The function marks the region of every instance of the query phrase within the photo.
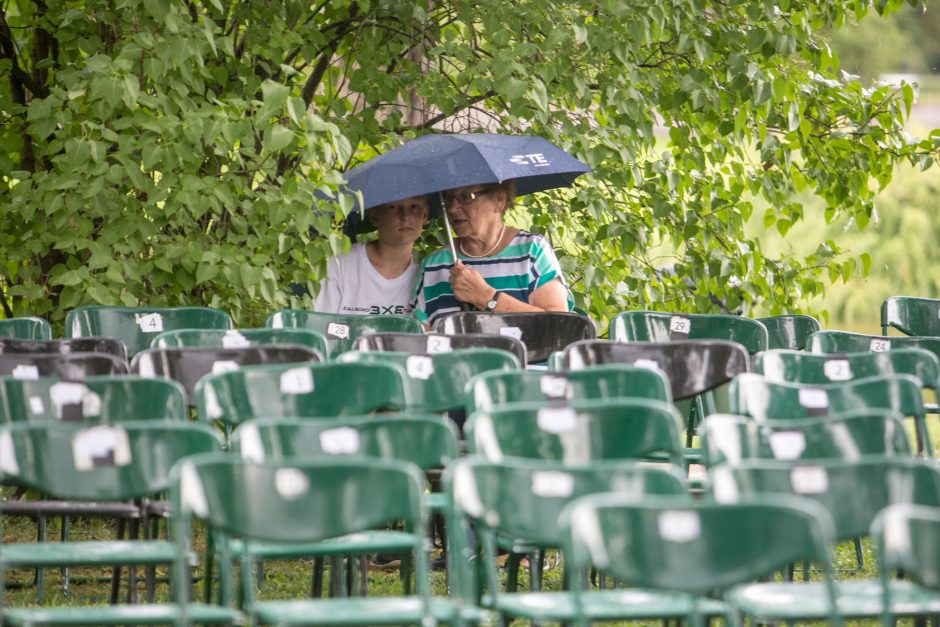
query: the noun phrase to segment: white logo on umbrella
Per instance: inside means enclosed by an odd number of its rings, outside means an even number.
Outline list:
[[[510,158],[510,162],[517,165],[531,165],[537,167],[543,167],[551,165],[551,162],[546,159],[543,153],[530,153],[532,154],[519,155],[515,155]]]

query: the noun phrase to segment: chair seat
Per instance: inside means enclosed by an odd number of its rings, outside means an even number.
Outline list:
[[[375,530],[350,534],[319,542],[290,544],[282,543],[252,542],[250,546],[251,554],[260,559],[277,559],[308,556],[324,556],[382,552],[409,552],[414,545],[414,536],[401,531],[387,530]],[[245,551],[245,541],[235,539],[228,544],[233,557],[240,557]]]
[[[138,624],[176,624],[180,619],[180,608],[173,605],[142,604],[134,605],[68,607],[46,608],[25,608],[7,609],[3,611],[3,625],[115,625]],[[244,619],[239,611],[231,608],[200,604],[191,604],[187,606],[186,617],[191,624],[242,624]]]
[[[802,583],[762,583],[740,586],[729,592],[727,599],[729,603],[756,620],[805,620],[814,618],[825,619],[830,615],[825,587],[821,582]],[[837,582],[836,590],[839,613],[845,618],[879,618],[883,611],[881,582],[876,580],[851,580]],[[916,604],[915,586],[908,582],[898,581],[891,584],[896,596],[891,604],[899,606]]]
[[[417,597],[370,597],[366,598],[341,598],[310,600],[275,601],[257,602],[253,608],[253,617],[258,623],[284,625],[298,624],[311,625],[360,625],[421,624],[424,615],[422,600]],[[448,599],[441,597],[431,598],[430,610],[436,620],[446,622],[453,620],[455,613],[454,607]]]
[[[693,597],[684,594],[635,589],[615,589],[589,592],[581,596],[584,605],[584,612],[591,620],[636,620],[662,618],[686,618],[692,610]],[[574,595],[566,592],[537,592],[531,593],[499,594],[493,609],[497,612],[508,616],[553,621],[568,621],[576,618]],[[725,604],[718,600],[701,598],[698,605],[699,612],[704,616],[724,616],[728,610]]]
[[[167,564],[175,560],[176,550],[173,543],[159,540],[100,541],[28,543],[5,544],[0,551],[0,556],[7,568],[55,566],[106,566],[118,564],[151,565]]]

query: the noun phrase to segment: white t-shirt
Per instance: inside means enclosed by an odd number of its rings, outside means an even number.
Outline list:
[[[369,261],[366,250],[366,244],[358,243],[352,245],[348,253],[329,259],[327,267],[327,277],[321,281],[320,291],[315,301],[314,311],[347,314],[385,314],[406,315],[411,313],[410,303],[417,273],[417,265],[413,260],[404,273],[394,279],[387,279],[381,275]]]

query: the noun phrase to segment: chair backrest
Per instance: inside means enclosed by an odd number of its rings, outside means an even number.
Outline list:
[[[151,341],[150,348],[241,348],[249,346],[277,344],[306,346],[317,351],[325,358],[328,354],[327,340],[323,334],[308,329],[298,328],[283,328],[277,329],[262,327],[263,328],[219,329],[180,329],[164,332],[157,335]]]
[[[940,299],[905,296],[893,296],[885,299],[881,306],[881,322],[882,334],[887,335],[890,326],[909,336],[940,336]]]
[[[436,332],[451,335],[480,333],[506,336],[521,340],[526,347],[528,363],[544,362],[553,351],[561,350],[575,341],[592,339],[596,337],[595,325],[591,319],[581,314],[570,312],[533,312],[511,313],[479,312],[457,312],[437,319],[433,327]]]
[[[182,384],[186,391],[188,401],[192,403],[195,386],[202,377],[208,374],[237,369],[244,366],[268,364],[286,364],[321,361],[323,357],[313,349],[298,345],[256,345],[238,348],[157,348],[145,349],[133,357],[130,367],[132,372],[146,378],[164,378],[174,380]]]
[[[283,309],[270,314],[266,321],[266,326],[274,329],[285,328],[306,328],[320,333],[326,337],[329,348],[329,359],[343,352],[352,350],[354,341],[362,335],[383,332],[424,333],[420,322],[413,317],[397,315],[348,315],[293,309]]]
[[[785,314],[781,315],[757,318],[768,330],[768,349],[782,349],[801,350],[805,349],[807,342],[812,334],[819,331],[821,327],[819,321],[811,316],[800,314]]]
[[[117,424],[104,424],[88,427],[58,422],[29,423],[25,422],[0,425],[0,471],[6,479],[56,498],[75,500],[125,500],[164,492],[170,488],[170,471],[175,463],[191,455],[221,451],[221,442],[217,433],[207,426],[184,422],[133,421]]]
[[[882,336],[853,333],[845,331],[825,330],[813,334],[810,338],[807,348],[810,352],[827,354],[834,353],[883,352],[901,348],[921,348],[932,353],[940,358],[940,337],[922,337]]]
[[[129,307],[87,306],[68,311],[65,322],[65,333],[68,338],[95,336],[111,337],[119,340],[126,346],[128,357],[132,357],[138,352],[149,347],[152,339],[156,334],[173,329],[190,328],[231,329],[233,321],[226,312],[210,307]]]
[[[393,352],[348,352],[339,357],[338,361],[345,363],[381,363],[394,364],[404,368],[408,378],[410,392],[409,409],[418,411],[441,412],[463,409],[466,385],[473,376],[484,372],[506,370],[517,370],[521,367],[515,356],[503,350],[484,348],[473,348],[444,353],[416,354]]]
[[[750,418],[728,414],[714,414],[705,418],[702,433],[703,464],[709,467],[724,463],[735,464],[757,459],[791,461],[819,459],[833,459],[856,460],[864,456],[874,455],[911,457],[912,452],[903,425],[898,417],[888,413],[866,412],[829,417],[809,418],[797,421],[765,421],[759,423]]]
[[[0,337],[16,339],[41,340],[50,340],[52,335],[51,328],[48,322],[41,318],[35,317],[19,317],[0,320]]]
[[[365,414],[378,411],[404,409],[408,399],[407,375],[401,367],[387,363],[330,363],[320,364],[315,363],[248,366],[237,370],[207,375],[200,380],[195,389],[196,408],[200,419],[206,421],[218,421],[231,428],[256,417],[329,417]]]
[[[527,362],[526,347],[521,341],[512,337],[478,333],[457,335],[446,335],[438,333],[432,333],[420,335],[412,333],[375,333],[358,337],[353,346],[354,350],[365,352],[373,351],[386,352],[398,352],[414,354],[432,354],[472,348],[487,348],[504,350],[514,355],[524,368]]]
[[[545,371],[529,370],[488,372],[477,375],[467,382],[465,408],[468,416],[478,410],[490,410],[509,403],[528,402],[553,402],[621,397],[644,398],[672,402],[669,380],[660,371],[621,364],[611,364],[570,371]]]
[[[589,495],[575,501],[561,514],[561,523],[568,536],[566,566],[578,573],[595,567],[627,585],[702,595],[762,577],[797,561],[808,560],[821,565],[832,611],[836,610],[830,570],[829,544],[832,537],[832,524],[825,510],[813,502],[792,497],[742,499],[735,503],[719,503],[650,496],[641,500],[629,496],[609,493]]]
[[[48,340],[33,340],[9,338],[0,338],[0,354],[29,354],[33,353],[44,354],[95,353],[109,354],[126,361],[127,357],[124,345],[116,339],[100,337],[89,337],[87,338],[79,338]]]
[[[617,315],[610,321],[608,338],[613,341],[630,342],[667,342],[682,339],[709,339],[733,341],[743,345],[750,355],[768,348],[768,333],[766,328],[756,320],[739,316],[720,314],[698,314],[670,313],[647,311],[628,311]]]
[[[337,419],[261,418],[242,423],[233,433],[232,447],[245,461],[262,462],[268,460],[278,461],[295,457],[325,457],[354,455],[407,461],[425,470],[443,467],[459,456],[459,438],[456,428],[452,422],[439,416],[405,414],[391,417],[378,416],[348,417]]]
[[[101,353],[20,353],[16,354],[0,354],[0,376],[12,376],[16,378],[31,379],[42,377],[54,377],[65,380],[78,381],[90,376],[127,374],[128,370],[127,362],[113,355]]]
[[[721,502],[732,502],[760,495],[797,495],[817,501],[828,510],[833,520],[837,540],[866,536],[877,514],[887,506],[898,503],[910,503],[934,506],[940,505],[940,472],[932,460],[894,457],[889,458],[869,457],[854,461],[838,460],[819,460],[812,462],[747,461],[737,465],[722,465],[709,470],[713,498]]]
[[[940,508],[923,505],[897,504],[885,508],[874,520],[871,535],[876,538],[883,592],[887,607],[891,607],[890,600],[895,573],[899,572],[921,585],[934,590],[940,589]]]
[[[591,464],[599,459],[664,459],[676,464],[682,464],[682,419],[672,404],[657,400],[613,398],[547,405],[543,403],[519,403],[477,412],[470,416],[465,427],[468,450],[495,462],[509,457],[551,460],[571,465]]]
[[[722,340],[678,340],[666,343],[650,342],[632,342],[626,343],[594,340],[574,343],[564,350],[562,360],[565,370],[577,370],[591,366],[618,363],[658,369],[664,373],[670,382],[673,401],[684,400],[714,389],[729,382],[735,375],[750,371],[750,360],[747,351],[739,343]]]
[[[185,391],[177,382],[161,379],[145,379],[134,376],[97,376],[85,378],[82,382],[61,381],[55,378],[17,379],[10,377],[0,377],[0,423],[27,421],[99,422],[108,423],[163,420],[184,422],[188,420]]]
[[[816,384],[845,381],[879,375],[898,374],[908,374],[917,378],[924,388],[936,390],[940,381],[940,361],[935,354],[920,348],[899,348],[883,352],[868,352],[837,354],[823,354],[789,350],[769,350],[755,356],[753,367],[755,372],[761,374],[769,381]]]

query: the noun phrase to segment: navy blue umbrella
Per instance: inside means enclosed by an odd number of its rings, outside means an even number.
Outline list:
[[[499,183],[509,180],[515,180],[517,196],[570,185],[580,175],[590,171],[589,167],[541,137],[475,133],[426,135],[376,157],[346,173],[347,190],[362,192],[364,209],[411,197],[438,193],[444,190],[472,185]],[[453,253],[452,234],[447,223],[447,231]]]

